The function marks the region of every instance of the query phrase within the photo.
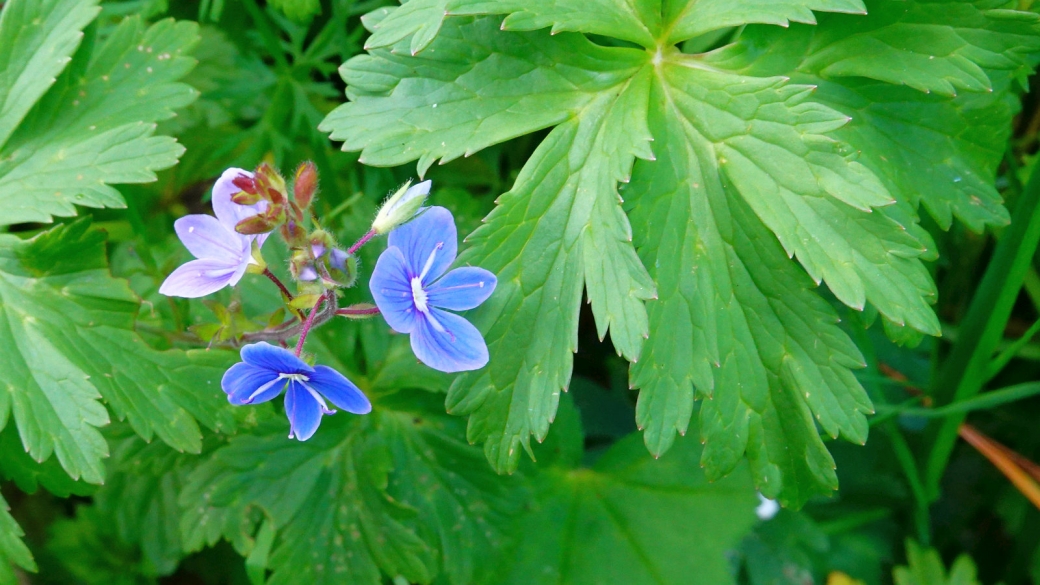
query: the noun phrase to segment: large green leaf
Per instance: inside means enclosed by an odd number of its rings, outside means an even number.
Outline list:
[[[90,229],[87,220],[57,227],[26,241],[11,235],[0,235],[0,341],[6,349],[0,353],[0,382],[7,388],[0,396],[0,419],[5,423],[12,410],[24,447],[35,460],[42,461],[54,453],[70,476],[98,484],[103,478],[101,459],[107,455],[107,447],[96,427],[106,424],[110,417],[99,399],[104,399],[118,418],[126,417],[134,429],[146,440],[156,436],[179,450],[198,452],[202,444],[198,422],[215,430],[234,430],[234,420],[219,387],[220,374],[235,358],[229,351],[155,351],[132,331],[139,303],[124,281],[113,279],[107,268],[104,232]]]
[[[452,584],[474,583],[496,567],[483,561],[507,544],[503,524],[523,502],[521,478],[501,479],[485,466],[479,450],[464,443],[462,422],[442,414],[436,394],[409,393],[395,402],[378,402],[376,410],[365,418],[342,414],[324,421],[320,432],[306,443],[286,440],[284,418],[262,426],[256,433],[235,437],[193,473],[180,498],[186,512],[181,524],[187,547],[194,550],[223,536],[233,541],[242,541],[242,525],[250,506],[260,507],[279,530],[270,559],[271,583],[381,583],[381,575],[401,575],[413,582],[429,583],[441,570]]]
[[[197,40],[197,24],[166,20],[147,27],[138,18],[128,18],[115,28],[100,47],[89,41],[79,48],[72,61],[42,98],[39,94],[55,72],[50,64],[42,70],[43,77],[24,89],[16,82],[6,88],[0,79],[0,103],[12,102],[13,109],[0,118],[0,203],[5,211],[0,216],[0,225],[29,221],[50,222],[53,216],[75,215],[75,204],[96,207],[123,207],[123,198],[110,184],[155,181],[154,171],[174,165],[184,149],[171,137],[153,136],[157,121],[174,116],[173,110],[193,102],[198,91],[175,81],[185,75],[196,63],[186,54]],[[36,19],[49,24],[59,13],[40,19],[19,0],[8,4],[0,32],[0,47],[21,47],[18,36],[25,30],[33,32]],[[73,4],[70,15],[82,15],[59,26],[79,25],[62,33],[72,39],[60,45],[67,55],[54,57],[64,62],[87,21],[85,10],[93,15],[91,3],[48,2],[39,3],[39,9],[62,9],[51,4]],[[9,56],[0,51],[0,62],[14,72],[35,66],[36,53],[17,51]],[[30,76],[42,74],[32,69]]]
[[[98,14],[97,0],[11,0],[0,12],[0,149],[4,145],[22,120],[39,98],[55,81],[56,76],[67,64],[83,37],[82,29]]]
[[[870,401],[851,373],[863,360],[814,286],[824,283],[838,300],[855,309],[876,308],[891,327],[938,335],[934,285],[922,262],[936,257],[914,207],[921,202],[945,225],[958,215],[975,228],[1007,218],[991,185],[996,159],[991,141],[1006,134],[1008,76],[1020,73],[1035,42],[1035,16],[971,3],[871,1],[841,1],[727,2],[603,2],[596,18],[583,19],[575,2],[412,0],[399,8],[380,9],[366,18],[372,51],[343,65],[349,101],[331,114],[321,126],[369,164],[388,165],[418,160],[419,172],[515,136],[554,125],[484,224],[471,235],[459,262],[483,266],[500,276],[497,293],[471,316],[489,341],[490,367],[457,377],[446,400],[450,412],[470,415],[468,438],[483,443],[489,459],[498,471],[515,470],[520,449],[545,436],[570,377],[583,284],[600,330],[633,365],[631,383],[642,390],[636,416],[651,452],[661,455],[688,426],[695,393],[710,398],[701,408],[702,462],[711,478],[722,477],[747,455],[760,490],[794,505],[837,488],[834,464],[817,431],[865,442]],[[731,47],[709,55],[685,55],[670,44],[717,27],[792,21],[819,25],[747,26]],[[985,84],[915,66],[919,40],[904,30],[924,33],[949,51],[934,60],[962,72],[982,71]],[[900,50],[865,63],[862,48],[844,38],[861,29],[865,38],[889,39]],[[605,48],[573,30],[629,40],[647,48]],[[946,159],[961,149],[948,168],[925,172],[908,166]],[[942,96],[944,80],[975,95]],[[1002,118],[989,126],[971,123],[989,114]],[[627,199],[628,218],[616,205],[618,194]],[[933,90],[928,96],[897,84]]]
[[[647,454],[636,434],[629,435],[608,449],[591,468],[575,467],[582,454],[582,435],[575,410],[569,400],[561,404],[560,418],[545,444],[538,447],[539,471],[532,510],[517,519],[515,530],[525,536],[516,549],[505,554],[509,560],[496,582],[521,585],[618,583],[635,584],[683,583],[695,574],[697,583],[722,585],[735,582],[727,555],[757,520],[753,511],[757,503],[746,466],[722,481],[711,483],[699,468],[700,446],[693,438],[680,441],[670,458],[659,461]]]

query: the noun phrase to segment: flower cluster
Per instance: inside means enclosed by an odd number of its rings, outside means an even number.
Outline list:
[[[284,393],[284,408],[290,424],[290,437],[304,442],[316,432],[323,415],[335,413],[330,405],[356,415],[371,412],[371,402],[359,388],[335,369],[305,361],[303,351],[309,332],[338,315],[355,319],[381,315],[395,332],[409,334],[412,350],[423,364],[446,373],[480,369],[488,363],[488,349],[480,332],[467,320],[452,312],[473,309],[489,298],[498,283],[494,274],[479,267],[464,266],[451,269],[457,256],[457,232],[453,216],[445,207],[422,207],[431,188],[430,181],[400,187],[381,207],[369,231],[347,250],[339,246],[332,235],[319,227],[308,232],[309,209],[317,191],[317,170],[308,162],[297,170],[290,193],[285,180],[266,164],[252,172],[233,168],[224,172],[213,187],[213,215],[189,215],[175,221],[176,234],[195,258],[173,271],[160,288],[162,295],[198,298],[237,284],[247,271],[264,275],[277,285],[293,317],[285,323],[240,335],[231,341],[241,345],[241,361],[225,372],[220,385],[233,405],[265,403]],[[388,245],[377,261],[368,285],[376,306],[363,304],[340,308],[337,301],[340,289],[355,285],[358,274],[357,251],[376,236],[388,234]],[[269,234],[278,232],[290,250],[289,272],[296,286],[295,294],[267,267],[260,250]],[[288,340],[297,337],[295,351],[288,349]]]

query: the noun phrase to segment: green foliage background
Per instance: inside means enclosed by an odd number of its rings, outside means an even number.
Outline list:
[[[402,5],[378,0],[10,0],[0,6],[0,391],[0,583],[705,583],[1025,583],[1040,578],[1038,511],[976,452],[956,440],[964,419],[1027,458],[1037,458],[1040,285],[1033,259],[1040,236],[1040,173],[1033,172],[1040,121],[1030,77],[1040,58],[1040,16],[1028,0],[411,0]],[[500,286],[489,302],[468,315],[486,336],[493,361],[483,370],[451,377],[418,365],[405,340],[380,321],[336,321],[316,331],[309,348],[364,389],[376,408],[368,417],[334,416],[306,444],[289,440],[280,405],[232,408],[219,388],[220,375],[237,357],[232,349],[199,339],[263,327],[282,303],[268,281],[254,275],[208,302],[163,297],[157,286],[187,256],[171,226],[183,214],[206,212],[212,180],[229,166],[251,168],[264,159],[285,171],[312,159],[322,174],[317,216],[344,243],[364,234],[383,196],[410,177],[433,179],[432,203],[451,209],[466,240],[460,260],[495,271]],[[787,506],[769,521],[756,520],[757,491]],[[264,248],[274,270],[285,275],[285,249]],[[362,269],[375,265],[382,243],[362,250]],[[362,286],[347,301],[370,301]]]

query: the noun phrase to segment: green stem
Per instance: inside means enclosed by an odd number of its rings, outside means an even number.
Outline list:
[[[289,66],[288,62],[282,50],[282,45],[281,40],[278,35],[272,28],[267,18],[263,13],[254,0],[243,0],[243,5],[253,21],[257,30],[260,34],[272,57],[280,68],[284,70],[288,70]]]
[[[1004,231],[960,328],[960,336],[937,376],[932,395],[937,404],[944,405],[967,400],[978,394],[987,380],[991,359],[1001,340],[1015,301],[1020,291],[1040,239],[1040,172],[1033,171],[1028,184],[1020,196],[1013,212],[1011,225]],[[931,501],[938,498],[940,481],[957,440],[959,426],[964,422],[966,413],[955,413],[942,421],[930,434],[927,444],[931,446],[926,463],[926,484]]]
[[[894,421],[888,421],[881,426],[890,440],[898,462],[907,479],[916,504],[914,518],[919,541],[926,546],[930,543],[930,524],[929,501],[924,484],[921,479],[916,461],[910,448],[898,427]]]
[[[939,418],[957,414],[964,414],[972,411],[992,408],[1040,394],[1040,381],[1012,386],[998,390],[987,392],[973,398],[957,402],[938,408],[924,408],[882,405],[877,405],[876,409],[879,416],[884,415],[887,420],[891,414],[900,415],[908,415],[926,418]],[[877,424],[872,419],[872,425]]]

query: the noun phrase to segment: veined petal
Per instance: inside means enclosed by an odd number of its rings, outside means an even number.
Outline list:
[[[227,370],[221,380],[221,387],[228,396],[229,402],[236,405],[253,404],[269,401],[278,395],[285,388],[286,380],[279,378],[278,373],[265,368],[245,363],[239,362]]]
[[[430,308],[430,318],[421,319],[420,324],[411,335],[411,346],[417,358],[425,364],[437,370],[449,373],[479,369],[487,364],[489,358],[486,344],[480,332],[470,323],[462,317],[434,308]]]
[[[454,261],[457,254],[457,231],[452,214],[444,207],[430,207],[415,219],[391,231],[388,238],[388,245],[399,248],[403,254],[411,271],[411,276],[420,275],[425,271],[423,284],[434,282]]]
[[[243,346],[240,353],[244,363],[267,369],[278,374],[309,374],[314,372],[314,368],[295,355],[292,351],[260,341],[256,343]]]
[[[169,275],[160,287],[159,292],[164,295],[191,298],[196,298],[208,295],[221,289],[241,277],[240,265],[227,260],[206,258],[189,261],[182,265]]]
[[[216,217],[226,228],[235,233],[235,226],[242,220],[262,212],[267,208],[267,201],[261,201],[252,205],[239,205],[231,200],[232,196],[242,190],[231,182],[238,176],[243,175],[253,178],[253,173],[237,168],[230,168],[225,170],[212,189],[212,204]],[[257,243],[262,245],[263,238]]]
[[[380,255],[369,282],[371,294],[383,317],[394,330],[403,333],[412,333],[418,322],[418,313],[415,306],[410,281],[412,275],[401,249],[390,246]]]
[[[222,223],[212,216],[200,214],[195,214],[182,217],[175,221],[174,226],[176,233],[183,244],[196,258],[203,259],[207,258],[216,259],[239,260],[249,252],[247,237],[228,230]]]
[[[290,422],[291,431],[289,437],[304,441],[308,440],[316,431],[321,421],[322,411],[320,403],[299,382],[290,382],[285,398],[285,406],[286,414]]]
[[[342,410],[356,414],[368,414],[371,410],[371,403],[358,387],[340,373],[332,368],[322,365],[317,365],[313,373],[309,375],[308,384],[336,406]]]
[[[497,279],[494,274],[487,270],[477,267],[460,267],[449,272],[439,280],[431,285],[427,291],[428,303],[434,307],[453,310],[468,310],[476,307],[483,303],[493,292],[497,284]]]

